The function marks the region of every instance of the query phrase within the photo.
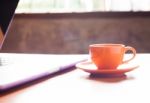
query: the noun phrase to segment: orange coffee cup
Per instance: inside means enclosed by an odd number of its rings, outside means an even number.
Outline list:
[[[92,62],[96,65],[98,69],[117,69],[117,67],[121,64],[126,63],[130,61],[135,58],[136,54],[136,50],[132,47],[130,46],[126,46],[122,44],[92,44],[89,46],[89,50],[91,57]],[[131,51],[133,53],[132,57],[127,60],[124,60],[124,55],[127,51]]]

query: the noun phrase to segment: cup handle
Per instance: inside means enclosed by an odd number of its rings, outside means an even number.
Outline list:
[[[131,51],[133,54],[133,56],[129,59],[122,62],[123,63],[127,63],[133,59],[134,59],[136,55],[136,51],[133,47],[129,46],[126,46],[125,49],[125,54],[127,51]]]

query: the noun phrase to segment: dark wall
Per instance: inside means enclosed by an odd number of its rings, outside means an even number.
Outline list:
[[[145,52],[150,52],[150,45],[149,47],[150,39],[150,13],[134,13],[96,13],[62,14],[19,14],[15,15],[14,21],[13,21],[4,44],[1,52],[10,52],[33,53],[88,53],[88,45],[94,43],[121,43],[132,46],[136,48],[138,53]]]

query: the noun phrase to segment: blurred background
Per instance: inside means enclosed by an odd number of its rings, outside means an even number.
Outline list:
[[[98,43],[121,43],[135,47],[138,53],[150,53],[150,45],[149,47],[150,39],[150,0],[20,0],[14,18],[3,46],[1,52],[22,53],[42,53],[65,54],[75,54],[79,53],[81,54],[88,53],[88,48],[89,44]]]

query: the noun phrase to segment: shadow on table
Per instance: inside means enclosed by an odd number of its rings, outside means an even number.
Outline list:
[[[87,79],[101,82],[114,83],[123,81],[127,80],[131,80],[135,79],[135,78],[131,76],[127,76],[126,74],[116,75],[99,75],[95,74],[91,74],[87,77],[85,78]]]

